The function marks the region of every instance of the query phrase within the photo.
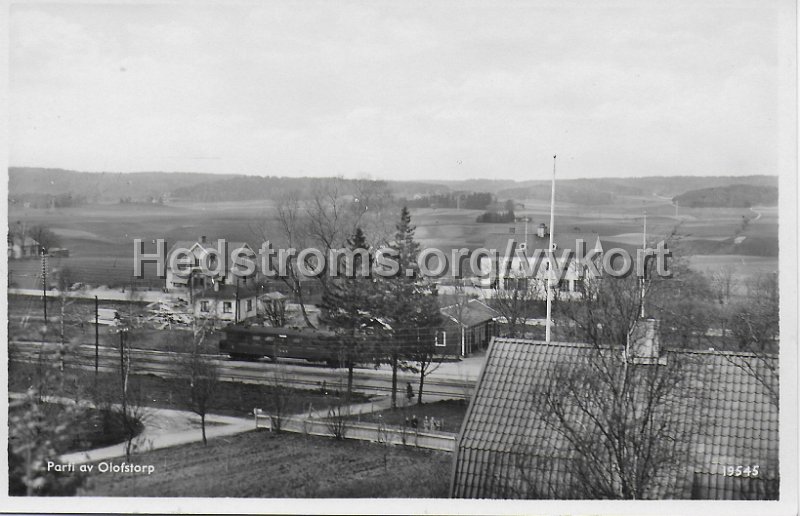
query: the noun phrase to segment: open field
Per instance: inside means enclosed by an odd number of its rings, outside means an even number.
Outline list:
[[[52,229],[70,251],[70,258],[50,259],[49,266],[51,278],[59,269],[70,269],[73,281],[129,289],[132,283],[133,255],[133,238],[141,238],[145,244],[145,252],[153,252],[153,239],[164,238],[169,242],[206,237],[245,241],[257,246],[265,236],[278,246],[281,242],[272,201],[147,204],[100,204],[50,210],[13,207],[9,213],[9,223],[42,224]],[[662,238],[676,230],[684,255],[705,254],[777,257],[777,209],[773,207],[735,208],[679,208],[677,215],[671,201],[658,197],[629,196],[617,204],[588,206],[566,203],[556,205],[556,233],[597,233],[609,248],[615,244],[636,245],[640,242],[644,210],[648,213],[648,233],[650,241]],[[417,227],[416,235],[423,247],[437,247],[448,253],[455,248],[466,247],[472,249],[484,246],[490,235],[507,234],[511,223],[482,224],[474,222],[481,210],[466,210],[425,208],[412,210],[412,221]],[[9,261],[9,277],[11,284],[23,287],[41,287],[41,265],[39,259]],[[529,232],[534,234],[539,223],[549,224],[549,202],[528,199],[515,214],[530,217]],[[161,289],[164,281],[155,277],[154,266],[146,264],[146,279],[133,281],[134,288]],[[517,222],[517,236],[524,233],[524,224]],[[736,244],[734,239],[744,236],[743,240]]]
[[[146,254],[154,251],[154,239],[165,238],[169,246],[176,241],[197,239],[202,235],[213,238],[225,238],[232,241],[260,242],[262,233],[275,236],[271,240],[281,240],[274,226],[272,202],[264,201],[235,203],[176,203],[167,205],[149,204],[99,204],[49,210],[13,207],[9,212],[10,225],[20,221],[27,225],[41,224],[49,228],[60,237],[62,247],[69,248],[69,258],[50,259],[50,271],[66,267],[72,272],[73,280],[93,285],[130,286],[133,267],[133,240],[139,238],[144,242]],[[19,286],[41,286],[41,265],[38,259],[28,260],[14,260],[9,263],[11,281]],[[155,278],[155,268],[147,264],[144,269],[149,280],[137,280],[137,286],[162,287],[164,282]]]
[[[192,497],[200,495],[208,497],[420,497],[447,497],[451,457],[450,453],[419,450],[349,440],[339,441],[330,438],[254,431],[232,437],[212,439],[206,447],[200,443],[164,449],[135,456],[134,463],[156,466],[153,475],[93,474],[79,494],[87,496],[111,496]]]

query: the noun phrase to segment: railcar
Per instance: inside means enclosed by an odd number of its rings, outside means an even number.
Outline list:
[[[219,353],[229,355],[231,359],[244,360],[253,360],[266,357],[274,361],[277,358],[303,359],[312,362],[322,362],[334,367],[340,363],[342,355],[342,340],[332,332],[322,330],[277,328],[258,326],[230,325],[223,329],[224,335],[219,344]]]
[[[228,355],[235,360],[255,360],[266,357],[273,361],[278,358],[302,359],[311,362],[325,363],[336,368],[348,361],[348,347],[340,336],[331,331],[315,329],[292,329],[239,324],[223,327],[224,336],[219,342],[219,353]],[[399,354],[401,358],[410,356],[419,351],[421,342],[428,342],[432,353],[438,356],[456,356],[458,351],[456,347],[447,345],[446,331],[429,329],[417,331],[394,343],[400,347]],[[379,341],[388,337],[375,335],[360,344],[353,358],[354,363],[375,364],[381,356]]]

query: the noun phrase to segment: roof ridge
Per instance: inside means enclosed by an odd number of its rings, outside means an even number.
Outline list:
[[[692,355],[703,355],[741,357],[753,358],[754,357],[764,356],[774,359],[779,359],[779,354],[773,353],[758,353],[746,351],[718,350],[713,349],[701,350],[673,348],[663,347],[664,353]],[[531,339],[512,337],[496,337],[497,340],[503,342],[519,342],[538,345],[551,346],[555,345],[563,347],[576,347],[574,348],[613,350],[614,345],[596,345],[584,342],[552,341],[550,343],[537,339]]]

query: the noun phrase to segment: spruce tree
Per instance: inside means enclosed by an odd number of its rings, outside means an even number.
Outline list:
[[[436,293],[427,280],[421,277],[418,264],[420,245],[415,239],[415,227],[411,222],[410,212],[407,207],[403,207],[396,228],[394,241],[389,246],[397,260],[399,267],[398,275],[392,277],[382,278],[380,295],[375,311],[392,326],[391,337],[384,343],[383,358],[392,366],[392,407],[395,408],[397,403],[397,372],[400,367],[408,368],[407,360],[416,360],[419,345],[434,341],[429,329],[439,324],[440,318]]]
[[[340,365],[348,368],[347,392],[348,400],[352,393],[354,364],[360,359],[367,356],[364,331],[371,323],[372,317],[369,311],[371,282],[370,276],[361,276],[362,255],[354,254],[352,266],[353,276],[345,275],[333,281],[329,281],[322,298],[321,307],[321,321],[340,336],[342,343]],[[351,251],[370,250],[361,227],[357,227],[354,234],[348,241],[348,247]],[[367,254],[367,267],[371,266],[371,256]],[[331,264],[333,268],[338,264]]]

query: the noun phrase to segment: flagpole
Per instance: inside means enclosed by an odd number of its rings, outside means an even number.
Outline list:
[[[552,311],[551,288],[551,278],[554,273],[554,264],[552,263],[553,251],[554,217],[555,189],[556,159],[556,155],[554,155],[553,174],[551,185],[550,227],[549,230],[549,255],[551,258],[546,284],[546,333],[545,340],[548,344],[551,340],[551,317]]]
[[[647,245],[646,242],[647,220],[647,212],[645,208],[644,212],[643,231],[642,249],[643,257],[643,262],[641,282],[641,296],[640,303],[641,307],[640,316],[643,320],[645,317],[645,284],[644,267],[644,263],[646,260],[646,255],[645,253]]]

